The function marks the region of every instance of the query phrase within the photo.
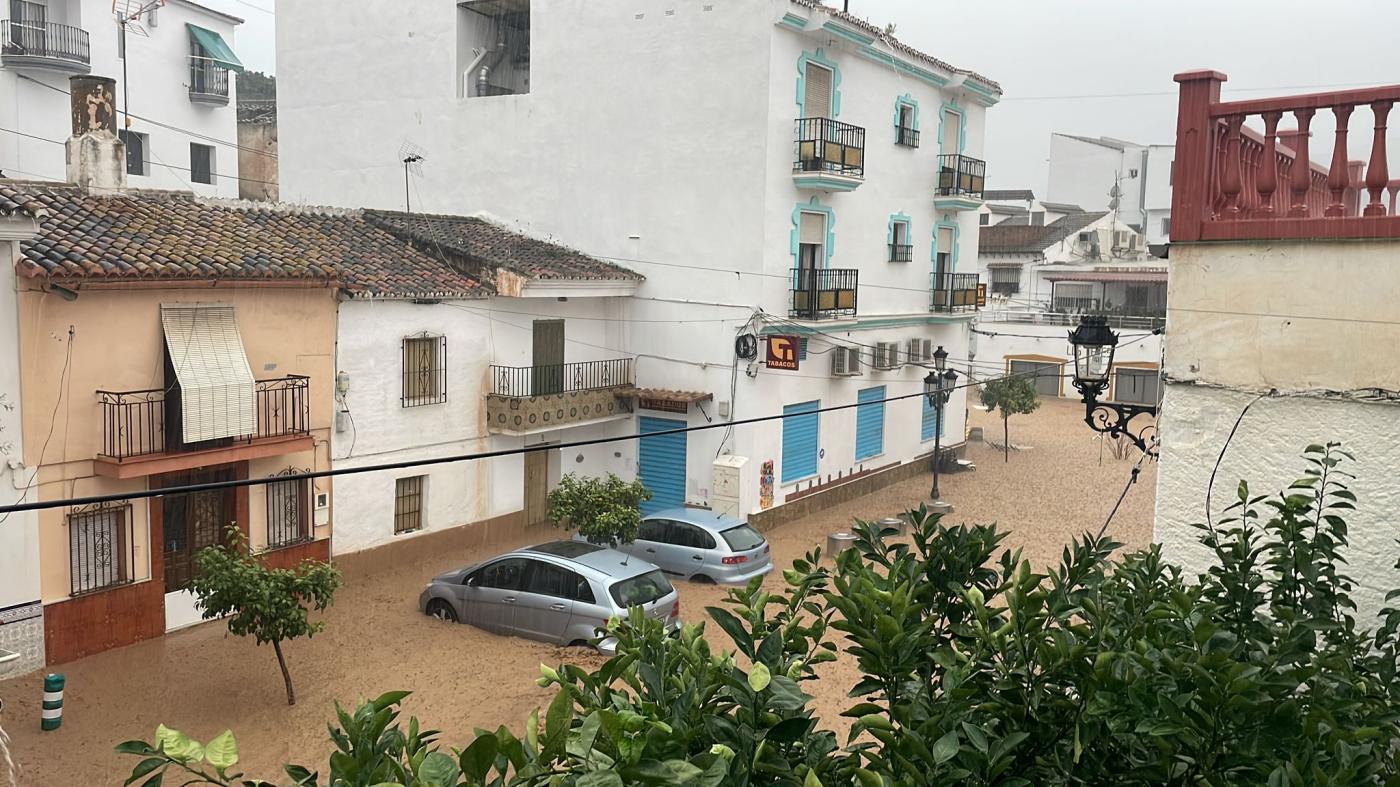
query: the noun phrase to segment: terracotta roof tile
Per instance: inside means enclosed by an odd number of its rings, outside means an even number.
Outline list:
[[[488,269],[503,268],[524,277],[546,280],[611,280],[642,281],[644,277],[630,270],[561,245],[536,239],[507,229],[483,218],[446,215],[423,214],[366,210],[365,217],[373,224],[430,253],[459,258],[469,265]],[[483,277],[490,279],[490,273],[483,271]]]
[[[1047,225],[1010,225],[1005,223],[981,227],[979,237],[979,254],[1038,253],[1106,216],[1107,212],[1091,212],[1069,215]]]

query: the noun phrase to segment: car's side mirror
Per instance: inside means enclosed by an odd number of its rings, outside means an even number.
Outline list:
[[[477,576],[470,576],[465,579],[464,586],[476,588],[478,584]]]

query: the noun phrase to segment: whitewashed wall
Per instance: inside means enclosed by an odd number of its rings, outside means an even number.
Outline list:
[[[176,0],[159,9],[155,28],[143,17],[141,21],[149,36],[128,35],[128,84],[124,86],[122,63],[118,56],[118,37],[110,0],[49,0],[50,9],[63,11],[64,22],[51,10],[51,21],[83,27],[89,34],[92,74],[117,79],[118,107],[124,107],[123,92],[129,92],[131,113],[166,125],[132,117],[131,131],[149,134],[149,176],[128,176],[129,187],[190,190],[205,196],[237,197],[236,90],[232,73],[229,79],[230,104],[223,106],[194,105],[188,98],[190,49],[187,22],[219,33],[237,54],[234,19]],[[12,69],[0,69],[0,118],[0,126],[61,143],[71,137],[69,74],[27,69],[23,79]],[[65,179],[63,145],[0,132],[0,168],[16,178]],[[216,176],[214,185],[194,184],[189,177],[191,141],[216,147]]]
[[[19,660],[0,666],[0,678],[42,667],[44,661],[43,626],[40,597],[39,546],[36,514],[31,511],[0,515],[0,650],[21,653]],[[37,488],[27,489],[34,471],[24,465],[20,380],[19,342],[14,257],[19,238],[33,232],[32,222],[0,219],[0,501],[6,504],[37,499]]]
[[[528,444],[586,439],[634,431],[630,418],[590,427],[575,427],[522,437],[488,436],[486,429],[486,393],[489,389],[489,364],[526,366],[530,364],[532,320],[564,317],[567,362],[627,357],[627,341],[626,304],[621,298],[577,299],[562,303],[551,300],[494,298],[421,305],[403,301],[342,301],[338,317],[337,369],[349,375],[350,387],[342,402],[350,410],[347,428],[333,436],[333,467],[355,467],[519,447]],[[336,530],[333,549],[342,554],[393,541],[394,479],[414,475],[428,475],[423,533],[470,523],[520,510],[523,504],[523,458],[510,457],[344,476],[335,479]],[[401,405],[402,338],[426,332],[447,337],[447,402],[406,408]],[[576,450],[566,458],[555,456],[553,470],[631,474],[635,473],[635,445],[628,442]],[[571,460],[581,450],[589,461],[579,465]]]

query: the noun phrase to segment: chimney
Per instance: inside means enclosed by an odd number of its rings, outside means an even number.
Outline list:
[[[69,182],[88,189],[101,190],[112,190],[125,188],[126,162],[126,147],[116,134],[115,79],[91,75],[81,75],[70,77],[72,135],[66,143],[66,175]]]

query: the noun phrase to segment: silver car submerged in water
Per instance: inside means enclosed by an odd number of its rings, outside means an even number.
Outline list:
[[[743,520],[704,509],[677,507],[655,512],[642,518],[637,538],[632,542],[619,545],[617,549],[655,564],[669,575],[704,583],[742,584],[771,572],[773,567],[769,544],[761,534]],[[574,541],[585,542],[582,536],[575,534]]]
[[[466,623],[499,634],[508,634],[564,645],[587,644],[595,640],[612,616],[625,617],[630,607],[639,606],[646,615],[663,621],[669,630],[679,629],[679,596],[661,569],[647,561],[583,541],[556,541],[521,549],[434,577],[419,597],[419,608],[424,613],[443,620]],[[609,637],[597,644],[602,653],[612,653],[617,643]]]

